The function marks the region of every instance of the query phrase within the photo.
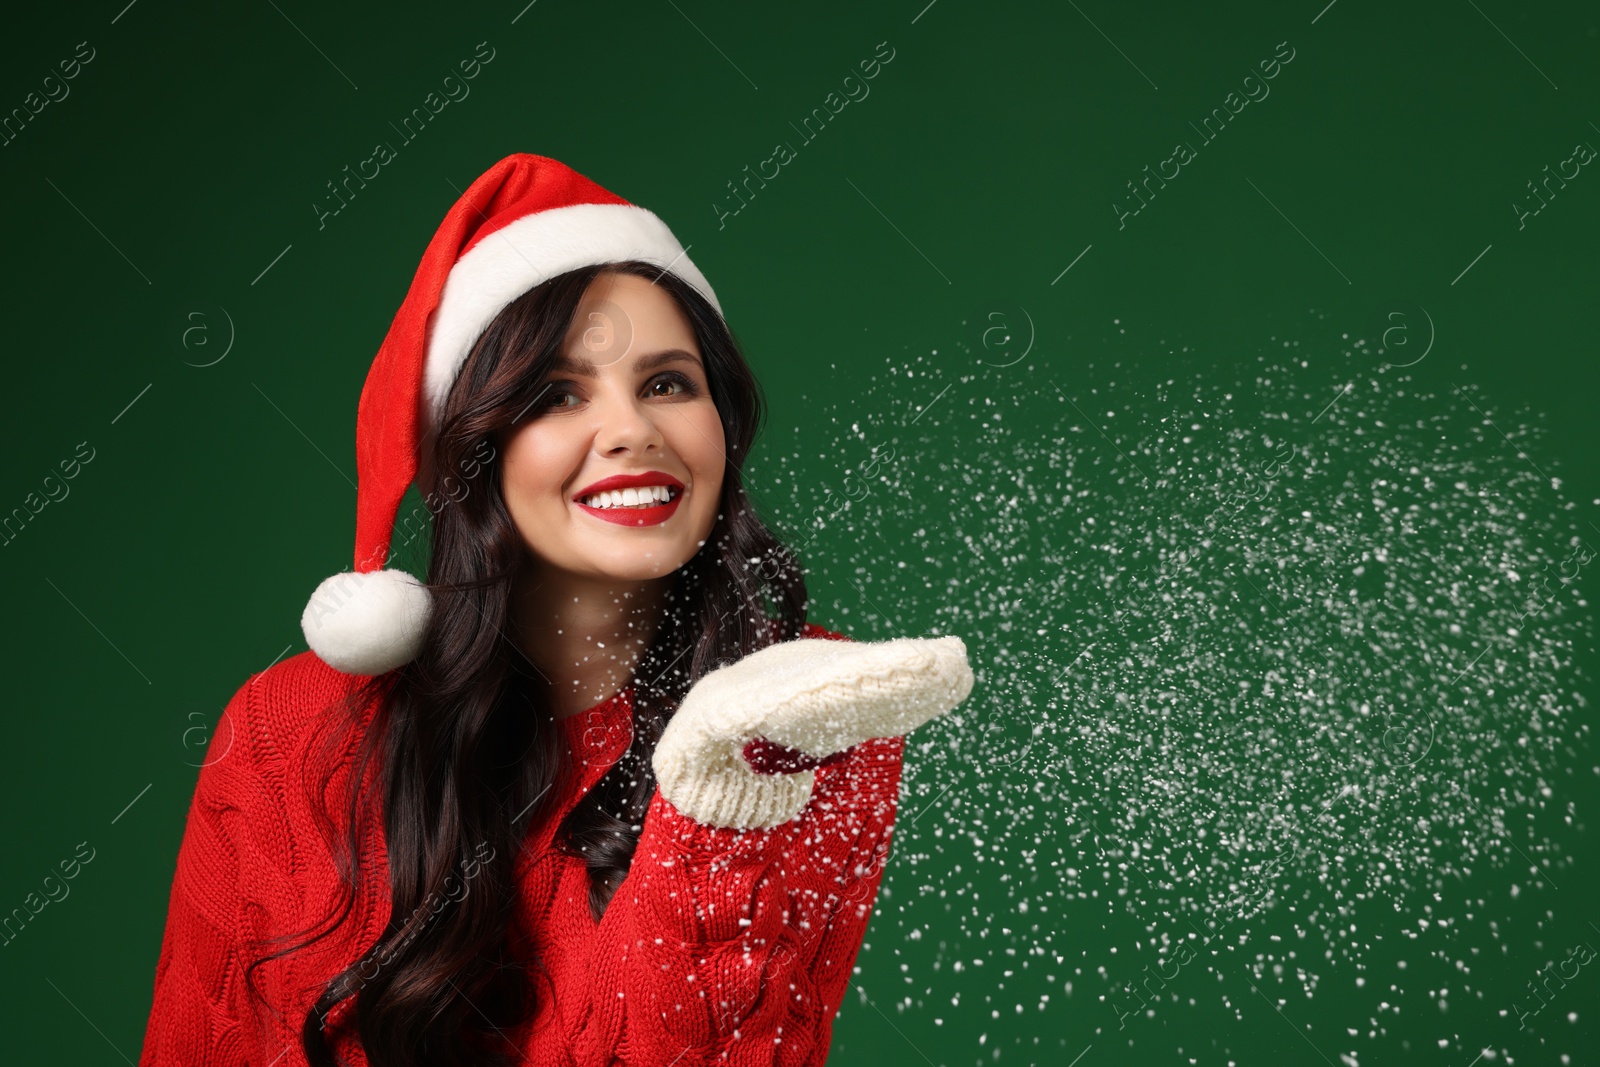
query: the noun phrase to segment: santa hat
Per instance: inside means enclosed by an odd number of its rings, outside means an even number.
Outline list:
[[[358,486],[354,570],[332,576],[318,585],[301,618],[308,646],[329,665],[348,674],[377,675],[410,661],[418,653],[431,608],[430,592],[408,572],[383,568],[402,496],[419,473],[419,448],[437,428],[447,394],[478,337],[507,305],[536,285],[576,268],[636,259],[668,269],[698,290],[721,313],[713,291],[666,225],[652,212],[629,203],[553,158],[517,153],[502,160],[477,179],[453,205],[427,247],[413,281],[376,356],[360,396],[356,434]]]

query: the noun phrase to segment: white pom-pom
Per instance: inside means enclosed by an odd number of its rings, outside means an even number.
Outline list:
[[[412,660],[419,650],[432,607],[432,597],[419,581],[406,571],[387,569],[374,572],[342,572],[322,581],[310,599],[300,621],[309,647],[327,664],[347,674],[379,675]]]

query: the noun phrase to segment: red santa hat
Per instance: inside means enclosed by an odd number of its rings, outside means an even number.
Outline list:
[[[448,392],[473,345],[492,320],[513,300],[544,281],[577,268],[625,260],[640,260],[671,270],[701,293],[721,313],[714,292],[669,229],[654,213],[628,202],[556,160],[532,154],[516,154],[501,160],[475,181],[452,206],[430,242],[367,377],[359,400],[356,439],[358,485],[354,570],[332,576],[318,585],[301,618],[308,646],[330,666],[350,674],[377,675],[410,661],[418,653],[431,608],[431,596],[421,583],[406,571],[384,568],[402,495],[418,476],[421,446],[437,426]]]

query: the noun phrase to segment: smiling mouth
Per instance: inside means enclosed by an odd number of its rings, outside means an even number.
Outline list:
[[[578,502],[581,506],[595,510],[609,511],[616,510],[645,510],[666,506],[681,497],[683,490],[665,485],[603,492],[580,498]]]

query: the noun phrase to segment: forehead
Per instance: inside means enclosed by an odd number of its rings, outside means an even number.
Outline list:
[[[571,373],[592,376],[602,367],[641,372],[671,363],[700,364],[699,346],[689,320],[673,296],[650,279],[633,274],[603,273],[590,282],[573,315],[555,368]]]
[[[676,364],[687,366],[701,366],[702,362],[698,355],[682,349],[674,348],[608,362],[602,359],[599,364],[586,356],[578,353],[564,354],[556,359],[552,369],[579,376],[594,377],[601,366],[615,365],[624,370],[632,369],[636,373],[642,373],[665,365]]]

